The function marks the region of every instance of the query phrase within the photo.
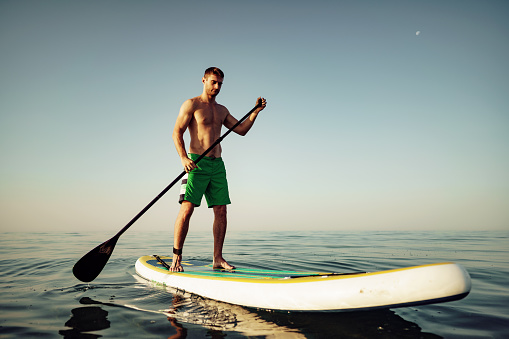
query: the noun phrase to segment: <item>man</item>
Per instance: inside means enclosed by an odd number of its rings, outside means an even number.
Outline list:
[[[212,67],[206,70],[202,79],[203,91],[201,95],[188,100],[182,104],[173,132],[173,140],[184,168],[187,173],[182,182],[182,188],[180,198],[181,207],[175,224],[174,233],[173,261],[170,270],[178,272],[183,271],[182,262],[182,250],[189,226],[190,219],[195,207],[199,206],[203,195],[205,195],[209,208],[213,208],[214,214],[213,230],[214,240],[214,247],[213,268],[234,269],[222,256],[222,252],[227,226],[226,205],[230,204],[225,168],[221,156],[221,144],[215,147],[200,161],[198,166],[193,162],[220,137],[222,125],[231,129],[238,121],[229,112],[226,107],[216,103],[216,97],[219,93],[223,83],[224,75],[220,68]],[[248,118],[233,130],[237,134],[244,135],[250,130],[259,112],[266,107],[266,100],[258,97],[257,102],[261,104]],[[185,130],[189,130],[190,136],[189,155],[186,150],[183,137]]]

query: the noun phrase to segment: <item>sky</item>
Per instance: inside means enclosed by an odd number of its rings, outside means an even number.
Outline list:
[[[217,100],[239,119],[255,105],[256,98],[263,95],[269,103],[245,138],[231,133],[222,143],[232,203],[228,208],[229,230],[343,230],[347,231],[420,230],[509,230],[509,2],[504,0],[356,1],[117,1],[54,1],[0,0],[0,232],[117,232],[183,171],[170,135],[180,106],[186,99],[202,94],[202,74],[208,66],[219,66],[225,73],[224,84]],[[179,187],[174,187],[131,228],[138,230],[171,230],[178,212]],[[191,220],[191,230],[211,230],[212,213],[203,202]]]

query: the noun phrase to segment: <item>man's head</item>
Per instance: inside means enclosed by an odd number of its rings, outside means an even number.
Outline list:
[[[206,78],[210,75],[214,75],[218,76],[222,78],[224,78],[224,74],[219,68],[215,67],[210,67],[205,70],[204,77]]]
[[[224,74],[219,68],[215,67],[211,67],[206,69],[204,75],[202,79],[204,86],[204,90],[207,95],[216,96],[219,94],[221,87],[223,83]]]

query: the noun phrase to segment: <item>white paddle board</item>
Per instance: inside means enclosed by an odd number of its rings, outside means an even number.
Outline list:
[[[471,280],[467,271],[460,265],[448,262],[366,273],[335,273],[288,271],[242,268],[230,271],[212,268],[212,265],[192,260],[183,262],[184,272],[171,272],[153,256],[143,256],[137,260],[135,267],[137,274],[147,280],[208,298],[228,303],[260,309],[294,311],[349,311],[404,307],[458,300],[467,296],[471,288]],[[160,259],[169,265],[172,259],[161,255]]]

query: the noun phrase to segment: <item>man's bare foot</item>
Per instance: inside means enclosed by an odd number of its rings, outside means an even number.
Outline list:
[[[170,267],[170,271],[175,272],[182,272],[184,271],[181,263],[182,259],[182,255],[178,255],[174,254],[172,263]]]
[[[231,265],[225,260],[222,258],[221,258],[217,260],[214,260],[213,264],[213,268],[216,269],[222,269],[231,270],[235,269],[235,266]]]

